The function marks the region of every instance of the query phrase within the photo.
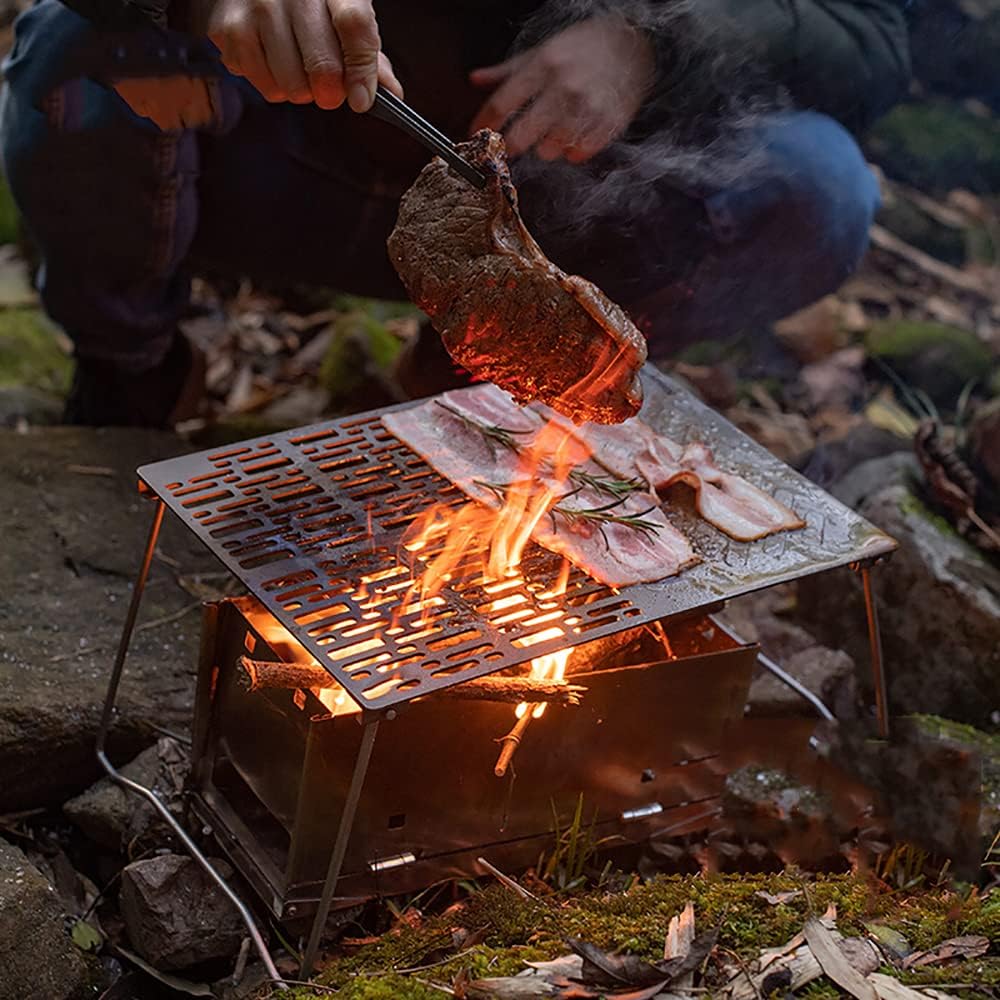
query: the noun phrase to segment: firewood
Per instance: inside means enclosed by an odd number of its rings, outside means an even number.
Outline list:
[[[527,677],[507,677],[485,676],[433,693],[437,696],[467,700],[482,700],[516,704],[527,701],[535,703],[552,703],[571,706],[578,705],[587,689],[583,686],[548,680],[537,680]],[[238,661],[243,685],[250,691],[277,689],[324,689],[339,687],[335,678],[322,667],[312,664],[254,660],[243,655]]]
[[[524,713],[517,721],[511,730],[497,742],[501,743],[501,748],[494,772],[497,777],[505,777],[514,754],[528,726],[532,720],[536,705],[528,704]]]

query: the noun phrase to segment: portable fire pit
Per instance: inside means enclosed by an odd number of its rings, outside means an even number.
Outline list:
[[[274,914],[283,921],[313,917],[303,970],[310,970],[330,908],[476,871],[481,854],[502,867],[530,864],[551,835],[552,811],[572,809],[581,795],[599,833],[627,842],[706,826],[716,814],[724,775],[719,756],[730,724],[740,719],[758,650],[727,634],[710,616],[734,596],[850,564],[863,575],[880,727],[888,724],[870,570],[896,543],[765,451],[659,371],[644,371],[645,422],[680,443],[699,440],[712,448],[720,464],[762,487],[806,519],[806,528],[747,543],[733,542],[679,500],[664,509],[703,557],[697,566],[657,583],[610,589],[574,568],[566,578],[562,558],[531,544],[514,577],[491,581],[470,565],[431,599],[414,599],[411,588],[421,571],[421,558],[403,553],[403,531],[432,504],[461,505],[469,500],[383,427],[380,410],[141,467],[139,490],[155,502],[154,518],[112,674],[98,742],[98,757],[112,778],[149,798],[239,908],[272,976],[278,977],[251,915],[150,791],[119,776],[106,757],[105,744],[132,630],[165,510],[169,508],[245,585],[249,595],[206,605],[196,700],[191,788],[193,809]],[[569,650],[565,684],[529,677],[528,661]]]

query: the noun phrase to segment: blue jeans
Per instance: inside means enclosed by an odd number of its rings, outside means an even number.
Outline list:
[[[384,123],[343,110],[328,113],[311,106],[270,105],[216,62],[210,44],[176,34],[104,36],[56,0],[42,0],[18,19],[0,110],[0,140],[8,182],[43,261],[38,282],[45,310],[73,339],[79,356],[116,362],[127,369],[142,371],[164,356],[189,297],[189,274],[198,267],[261,279],[321,284],[365,295],[402,298],[403,291],[384,250],[400,197],[427,155]],[[689,340],[755,329],[834,290],[859,263],[878,201],[877,185],[853,139],[833,119],[795,110],[762,116],[751,129],[756,152],[738,181],[721,186],[674,186],[668,174],[650,179],[648,166],[625,178],[640,196],[615,203],[615,218],[601,218],[600,198],[586,240],[572,238],[574,219],[553,217],[555,204],[574,214],[573,192],[586,189],[592,207],[598,183],[614,173],[606,156],[583,166],[530,164],[522,203],[527,224],[556,262],[593,280],[632,311],[649,338],[653,357]],[[414,106],[450,134],[461,135],[482,97],[466,83],[467,68],[496,60],[509,42],[510,25],[484,25],[480,14],[463,21],[450,10],[436,21],[410,0],[382,0],[379,9],[384,42]],[[214,80],[216,120],[199,130],[164,133],[132,112],[108,84],[115,77],[198,74]],[[424,52],[434,52],[433,68],[419,61]]]

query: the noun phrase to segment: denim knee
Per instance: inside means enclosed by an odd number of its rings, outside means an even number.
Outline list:
[[[795,308],[832,291],[855,270],[867,246],[869,229],[880,203],[878,183],[852,136],[832,118],[813,112],[792,112],[774,116],[761,135],[764,163],[748,185],[714,193],[705,202],[715,238],[723,245],[757,243],[762,251],[783,257],[788,275],[795,274],[799,294],[790,297],[804,299]]]

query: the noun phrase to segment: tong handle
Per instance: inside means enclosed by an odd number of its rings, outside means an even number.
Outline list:
[[[452,141],[384,87],[380,86],[376,89],[375,100],[370,112],[373,116],[396,126],[443,159],[458,173],[479,189],[484,189],[487,181],[486,175],[458,154]]]

